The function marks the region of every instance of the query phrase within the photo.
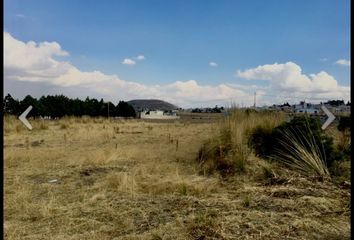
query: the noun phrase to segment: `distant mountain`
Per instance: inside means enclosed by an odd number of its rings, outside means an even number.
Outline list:
[[[173,110],[178,109],[179,107],[165,101],[156,99],[135,99],[137,100],[132,100],[128,101],[129,104],[133,106],[133,107],[136,111],[140,111],[145,109],[150,110],[164,110],[162,111]]]

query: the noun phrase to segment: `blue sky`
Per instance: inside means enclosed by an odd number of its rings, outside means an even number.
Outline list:
[[[168,86],[179,81],[185,83],[191,80],[196,81],[197,86],[217,87],[224,84],[231,85],[253,86],[252,91],[260,87],[260,94],[277,95],[280,90],[286,95],[287,89],[279,88],[280,83],[274,84],[277,77],[271,76],[267,79],[258,79],[260,75],[247,77],[237,74],[237,70],[244,71],[266,65],[294,63],[301,68],[302,73],[308,76],[324,71],[334,79],[339,86],[350,87],[350,64],[335,64],[339,60],[350,61],[350,2],[344,0],[246,1],[223,0],[219,1],[171,1],[150,0],[108,1],[27,1],[5,0],[4,7],[4,31],[17,41],[25,43],[32,41],[38,44],[42,42],[57,42],[62,50],[68,52],[68,56],[50,56],[57,61],[66,62],[83,72],[99,71],[106,75],[114,75],[123,81],[131,82],[145,86]],[[5,90],[16,92],[20,97],[26,92],[13,89],[19,86],[15,76],[5,79]],[[181,104],[186,105],[193,100],[184,94],[172,96],[171,92],[186,91],[176,87],[169,92],[172,101],[178,102],[177,96],[185,96]],[[43,85],[43,95],[53,91],[50,82],[31,80],[37,86]],[[135,65],[121,64],[125,58],[133,60]],[[68,92],[63,85],[53,84],[59,91]],[[321,96],[327,98],[342,95],[331,93],[325,95],[322,90]],[[151,98],[165,96],[167,92],[151,94]],[[306,98],[318,94],[306,92]],[[146,58],[142,60],[135,59],[140,54]],[[21,82],[26,82],[26,76],[21,76]],[[217,66],[210,66],[209,62],[215,62]],[[214,90],[221,96],[222,90]],[[80,89],[81,85],[76,84],[74,88]],[[101,92],[96,96],[106,96]],[[72,88],[70,94],[75,94]],[[207,101],[213,101],[203,96]],[[226,94],[225,99],[231,96]]]

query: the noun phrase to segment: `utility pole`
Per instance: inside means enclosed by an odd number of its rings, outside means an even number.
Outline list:
[[[254,108],[256,108],[256,90],[254,93]]]
[[[107,103],[108,105],[108,119],[109,117],[109,102]]]

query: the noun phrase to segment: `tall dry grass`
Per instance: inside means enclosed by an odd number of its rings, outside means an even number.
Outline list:
[[[305,175],[310,176],[316,176],[325,177],[329,178],[330,176],[326,163],[326,156],[322,153],[321,148],[324,146],[319,146],[319,143],[316,142],[313,133],[307,122],[305,129],[306,133],[299,129],[288,129],[282,131],[282,137],[279,141],[280,147],[276,149],[276,153],[274,157],[277,161],[280,161],[295,170]]]
[[[263,113],[250,113],[248,117],[240,113],[240,117],[230,116],[232,120],[230,129],[226,118],[218,127],[213,123],[198,122],[188,123],[158,123],[127,120],[91,118],[65,118],[58,120],[46,120],[47,128],[40,128],[40,120],[29,120],[34,127],[31,132],[15,117],[4,123],[9,132],[4,139],[4,239],[10,239],[184,239],[232,239],[242,235],[246,239],[282,239],[286,237],[293,239],[328,239],[328,236],[337,236],[337,239],[349,239],[350,228],[349,215],[332,213],[342,210],[343,203],[348,204],[350,198],[343,191],[328,185],[307,181],[295,181],[286,186],[262,186],[249,174],[244,174],[226,184],[217,177],[201,176],[197,174],[198,168],[194,165],[193,160],[204,140],[211,138],[215,148],[210,151],[224,156],[227,148],[231,154],[236,141],[235,130],[242,136],[248,132],[240,126],[252,128],[251,124],[243,121],[254,121],[254,125],[261,124],[268,120],[260,119]],[[269,163],[256,158],[249,158],[247,154],[239,153],[245,157],[246,171],[251,172],[253,166],[261,166]],[[295,194],[293,198],[281,198],[286,193]],[[320,218],[324,210],[333,212]],[[232,121],[237,121],[244,118],[238,127]],[[17,133],[16,125],[23,128]],[[225,144],[220,151],[220,141]],[[308,188],[317,189],[315,194]],[[68,128],[61,128],[62,124],[68,125]],[[273,176],[271,170],[266,175]],[[235,168],[242,169],[242,160],[240,166]],[[226,131],[221,130],[226,124]],[[232,156],[225,159],[232,161]],[[288,227],[294,225],[294,230]]]
[[[219,132],[203,145],[199,152],[197,160],[198,160],[202,168],[202,172],[209,174],[217,170],[223,175],[233,174],[236,172],[244,172],[246,169],[247,161],[251,153],[251,150],[248,145],[249,136],[253,128],[260,127],[272,129],[285,121],[286,117],[284,113],[280,112],[264,111],[259,112],[252,110],[246,110],[234,108],[229,112],[227,116],[220,121],[219,126]]]

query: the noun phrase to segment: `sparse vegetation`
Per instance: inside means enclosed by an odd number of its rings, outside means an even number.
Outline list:
[[[138,120],[117,120],[85,117],[81,118],[68,117],[58,120],[46,120],[47,129],[40,128],[40,120],[29,119],[35,130],[29,131],[15,118],[6,115],[4,129],[4,230],[6,239],[203,239],[230,239],[240,236],[244,239],[274,239],[312,239],[333,236],[339,239],[349,239],[350,227],[350,186],[349,178],[343,178],[343,172],[349,176],[349,166],[346,161],[337,161],[333,163],[331,172],[336,173],[335,182],[324,179],[321,183],[282,166],[276,162],[256,157],[248,143],[248,138],[256,126],[273,129],[284,121],[279,113],[236,112],[220,123],[190,122],[142,122]],[[209,170],[210,174],[199,174],[202,168]],[[194,161],[199,149],[200,162]],[[60,128],[62,124],[70,127],[65,129]],[[219,174],[225,174],[225,178],[219,178]]]

